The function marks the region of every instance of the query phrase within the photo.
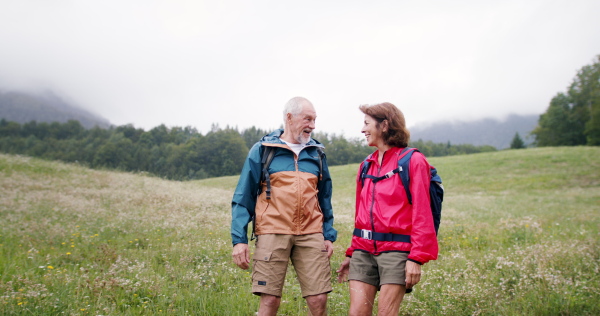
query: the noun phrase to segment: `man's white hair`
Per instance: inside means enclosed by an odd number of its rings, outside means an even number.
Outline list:
[[[287,114],[289,113],[293,115],[291,116],[296,116],[302,112],[302,108],[304,104],[308,104],[312,105],[312,103],[307,99],[303,97],[294,97],[287,102],[284,108],[283,114],[283,118],[284,124],[285,126],[287,119]]]

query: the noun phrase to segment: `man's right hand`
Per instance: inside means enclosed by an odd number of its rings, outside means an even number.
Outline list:
[[[232,256],[235,264],[240,267],[240,268],[245,270],[249,268],[250,257],[249,255],[248,244],[242,243],[237,243],[233,248]]]

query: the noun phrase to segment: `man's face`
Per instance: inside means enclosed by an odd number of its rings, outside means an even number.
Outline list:
[[[295,115],[288,114],[288,129],[295,143],[299,143],[303,144],[307,143],[310,139],[312,131],[315,129],[316,113],[313,106],[305,103],[302,108],[302,110],[299,114]]]

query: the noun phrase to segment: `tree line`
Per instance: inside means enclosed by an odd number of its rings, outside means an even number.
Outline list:
[[[190,180],[239,174],[249,149],[263,136],[271,131],[253,127],[242,130],[230,127],[221,128],[216,124],[204,135],[192,127],[169,127],[161,125],[146,131],[131,124],[108,128],[84,128],[78,121],[72,120],[65,123],[49,123],[32,121],[24,124],[0,119],[0,152],[38,157],[45,159],[76,163],[93,168],[104,168],[135,172],[145,172],[161,177],[174,180]],[[374,150],[361,139],[347,139],[343,136],[319,132],[312,136],[325,145],[328,162],[330,166],[358,163]],[[430,157],[475,153],[497,150],[491,146],[457,145],[418,140],[409,144]]]

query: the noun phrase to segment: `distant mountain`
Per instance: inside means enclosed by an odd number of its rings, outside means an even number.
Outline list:
[[[90,128],[97,126],[103,128],[107,128],[111,125],[109,121],[105,119],[69,103],[51,92],[37,93],[32,93],[12,91],[6,92],[0,91],[0,117],[8,121],[14,121],[23,124],[34,120],[37,122],[57,122],[64,123],[70,120],[77,120],[86,128]]]
[[[435,143],[470,144],[478,146],[483,145],[490,145],[500,149],[504,149],[509,148],[512,140],[517,132],[527,145],[532,143],[534,139],[529,133],[537,126],[539,115],[519,115],[511,114],[504,120],[488,118],[469,122],[443,122],[435,123],[425,126],[417,126],[410,128],[411,135],[411,139],[415,140],[432,141]]]

